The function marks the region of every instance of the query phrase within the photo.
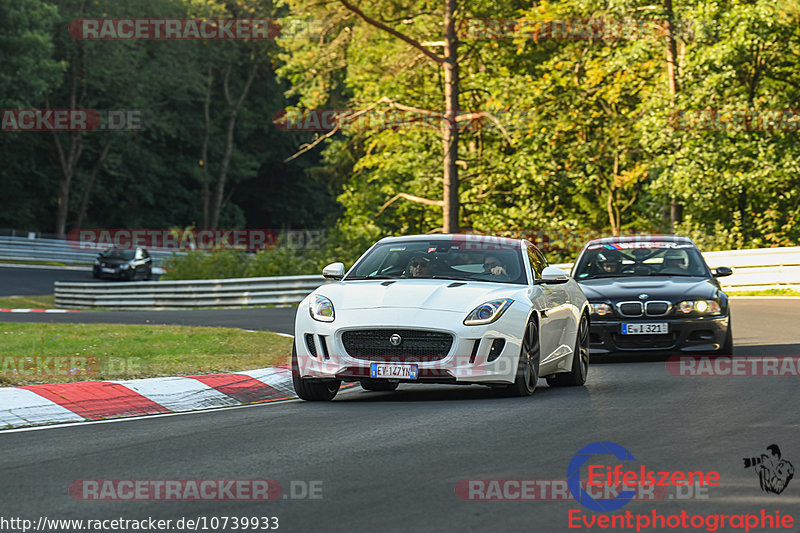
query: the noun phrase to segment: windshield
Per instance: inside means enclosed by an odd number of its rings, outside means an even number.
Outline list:
[[[345,280],[421,278],[528,284],[518,245],[494,244],[483,245],[475,242],[457,242],[447,239],[432,239],[428,240],[398,241],[376,246],[356,264]]]
[[[694,245],[669,242],[651,242],[616,243],[590,246],[584,253],[574,271],[574,277],[579,280],[610,277],[656,276],[660,275],[675,276],[709,276],[709,272],[698,250]]]
[[[134,251],[128,250],[109,249],[105,251],[100,254],[101,258],[108,259],[115,259],[130,260],[134,258]]]

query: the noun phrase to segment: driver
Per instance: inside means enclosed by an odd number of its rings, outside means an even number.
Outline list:
[[[602,251],[597,256],[596,262],[600,270],[600,274],[619,274],[622,270],[622,263],[621,258],[617,252],[611,251]]]
[[[433,263],[431,259],[423,254],[415,254],[408,263],[406,270],[406,275],[411,278],[430,277],[433,271]]]
[[[685,254],[677,250],[668,250],[665,254],[663,262],[663,269],[674,270],[678,272],[685,271],[688,269],[688,265]]]

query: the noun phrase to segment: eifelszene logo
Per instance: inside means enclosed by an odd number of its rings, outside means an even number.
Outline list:
[[[590,459],[596,455],[612,455],[620,461],[635,461],[634,455],[621,445],[611,442],[603,441],[589,444],[578,451],[569,463],[567,475],[567,484],[573,498],[583,506],[594,511],[605,512],[616,510],[626,505],[636,496],[636,487],[657,487],[718,486],[720,482],[720,473],[715,471],[695,471],[691,472],[675,471],[649,471],[643,463],[629,470],[623,470],[624,465],[618,464],[612,467],[598,464],[591,464]],[[625,490],[619,492],[615,497],[594,499],[581,485],[580,468],[589,462],[586,487],[609,487],[622,486]]]
[[[769,454],[763,454],[759,457],[743,458],[744,468],[754,468],[759,477],[761,489],[765,492],[779,494],[783,492],[792,478],[794,473],[794,466],[788,460],[782,459],[779,445],[773,444],[766,448]]]

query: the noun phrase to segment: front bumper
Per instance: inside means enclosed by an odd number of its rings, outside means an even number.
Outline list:
[[[602,319],[593,314],[590,332],[590,354],[601,354],[647,352],[666,352],[703,353],[717,350],[724,346],[730,322],[728,315],[685,318],[683,317],[654,317],[631,319]],[[622,324],[638,323],[668,323],[669,334],[622,335]]]
[[[107,270],[111,270],[111,272],[104,272],[101,267],[95,266],[93,268],[93,273],[94,277],[99,278],[125,279],[129,279],[132,275],[132,269],[122,269],[118,267],[106,267]]]
[[[295,325],[295,341],[300,377],[352,381],[370,378],[371,363],[394,362],[418,365],[418,378],[413,380],[399,379],[403,383],[464,383],[509,384],[514,382],[521,345],[521,336],[527,319],[527,311],[521,306],[512,305],[495,323],[481,326],[463,326],[464,312],[436,311],[413,308],[385,308],[337,311],[336,321],[328,323],[316,321],[309,316],[306,305],[301,303]],[[452,335],[453,341],[447,353],[434,360],[418,360],[401,355],[365,358],[348,355],[342,337],[347,330],[367,330],[371,329],[435,331]],[[492,351],[493,343],[497,347],[502,341],[502,348]]]

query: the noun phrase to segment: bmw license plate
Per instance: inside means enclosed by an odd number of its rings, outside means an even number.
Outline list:
[[[115,271],[115,269],[111,268],[101,268],[102,272],[107,273],[114,273]]]
[[[663,334],[668,334],[668,323],[624,323],[622,326],[622,335],[632,335]]]
[[[370,377],[374,378],[405,379],[416,380],[418,375],[418,365],[414,364],[393,364],[371,363],[370,373]]]

